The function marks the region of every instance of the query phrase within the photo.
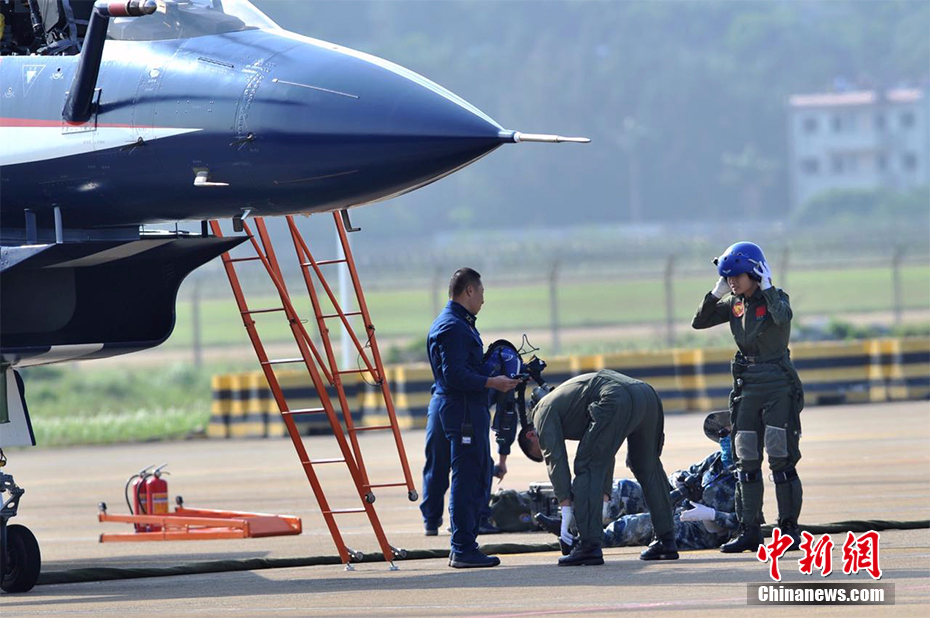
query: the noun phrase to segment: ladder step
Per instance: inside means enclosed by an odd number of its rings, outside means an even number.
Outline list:
[[[227,261],[232,263],[239,262],[243,262],[250,261],[261,260],[261,257],[257,256],[253,256],[251,257],[235,258],[231,258]]]
[[[359,316],[363,313],[359,311],[352,312],[347,312],[343,314],[326,314],[319,317],[324,319],[328,319],[337,318],[343,316],[348,317],[355,316]]]
[[[348,260],[344,259],[323,260],[314,262],[317,265],[324,265],[333,264],[344,263]],[[300,266],[311,266],[314,264],[311,262],[302,262]]]
[[[335,463],[342,463],[346,461],[344,458],[325,458],[312,460],[305,462],[301,462],[305,465],[315,465]]]
[[[264,365],[272,365],[292,363],[304,362],[304,358],[300,357],[298,358],[290,358],[269,360],[262,363]]]
[[[283,411],[282,410],[281,414],[290,416],[305,415],[322,413],[326,412],[325,408],[307,408],[303,409],[299,409]]]
[[[367,369],[342,370],[335,373],[339,374],[352,374],[371,373],[371,370]]]
[[[334,509],[327,511],[323,511],[324,514],[332,514],[355,513],[362,513],[366,512],[366,508],[348,508],[344,509]]]
[[[287,310],[283,307],[278,308],[269,308],[265,309],[251,310],[241,311],[241,314],[246,315],[263,313],[280,312]]]
[[[371,431],[388,429],[392,429],[394,427],[391,425],[383,425],[381,426],[375,426],[359,427],[353,428],[355,432],[364,431]]]
[[[398,487],[406,487],[407,485],[404,481],[399,483],[395,483],[373,484],[369,484],[364,487],[371,488],[375,488]]]

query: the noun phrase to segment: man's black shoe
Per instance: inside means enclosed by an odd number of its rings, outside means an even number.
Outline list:
[[[587,542],[580,542],[573,547],[569,555],[561,558],[557,561],[559,566],[585,566],[604,565],[603,553],[599,544]]]
[[[542,513],[536,513],[533,519],[537,526],[543,530],[557,536],[561,536],[561,518],[548,516]]]
[[[477,534],[481,535],[494,534],[498,534],[502,531],[492,523],[489,519],[480,520]]]
[[[559,543],[561,552],[563,556],[568,556],[571,552],[575,544],[568,544],[559,536]]]
[[[738,537],[723,545],[719,550],[723,553],[739,553],[747,551],[756,551],[759,545],[764,544],[764,538],[760,525],[755,525],[749,526],[740,524],[740,533]]]
[[[645,551],[641,552],[640,559],[645,561],[664,560],[676,560],[680,558],[675,540],[674,533],[669,533],[660,538],[658,538],[651,543]]]
[[[472,552],[464,553],[457,553],[453,552],[450,556],[449,566],[455,568],[480,568],[493,567],[500,564],[500,559],[495,556],[487,556],[477,549]]]
[[[426,527],[424,529],[424,535],[429,537],[430,536],[437,536],[438,534],[438,528],[434,528]]]

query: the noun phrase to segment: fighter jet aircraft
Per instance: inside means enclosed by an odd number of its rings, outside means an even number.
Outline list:
[[[139,234],[142,223],[341,210],[386,199],[426,185],[465,166],[506,143],[525,141],[579,141],[553,136],[528,135],[507,130],[461,98],[412,71],[376,57],[283,30],[246,0],[31,1],[47,8],[46,15],[18,0],[0,0],[9,30],[0,42],[0,204],[0,239],[2,243],[2,363],[19,366],[75,358],[97,358],[155,346],[171,334],[176,288],[188,273],[239,241],[210,238],[147,238]]]
[[[0,42],[0,364],[5,395],[0,403],[0,447],[33,442],[20,381],[11,368],[69,360],[100,358],[156,346],[173,332],[177,290],[187,274],[243,240],[209,236],[205,220],[342,210],[398,196],[440,179],[510,142],[586,142],[589,140],[508,131],[465,100],[410,70],[371,55],[286,31],[245,0],[0,0],[4,28]],[[202,235],[150,235],[139,231],[143,223],[203,220]]]

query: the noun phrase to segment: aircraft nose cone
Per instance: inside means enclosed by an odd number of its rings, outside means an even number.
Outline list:
[[[261,88],[260,123],[270,134],[267,139],[279,146],[275,184],[318,193],[337,193],[340,182],[351,182],[357,194],[341,206],[362,204],[397,195],[427,184],[470,163],[508,141],[500,125],[466,101],[420,75],[382,59],[334,45],[300,37],[303,44],[275,57],[276,65]]]

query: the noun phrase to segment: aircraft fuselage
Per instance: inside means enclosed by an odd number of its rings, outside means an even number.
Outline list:
[[[136,225],[140,223],[230,217],[246,209],[264,215],[339,209],[371,202],[412,190],[466,165],[513,138],[511,133],[454,94],[403,68],[371,56],[283,31],[252,29],[231,33],[161,41],[106,41],[97,85],[96,112],[86,124],[72,124],[62,120],[62,111],[80,56],[8,56],[0,58],[0,179],[2,194],[0,225],[6,234],[24,226],[23,210],[36,212],[39,229],[52,229],[52,208],[59,206],[66,229]]]

